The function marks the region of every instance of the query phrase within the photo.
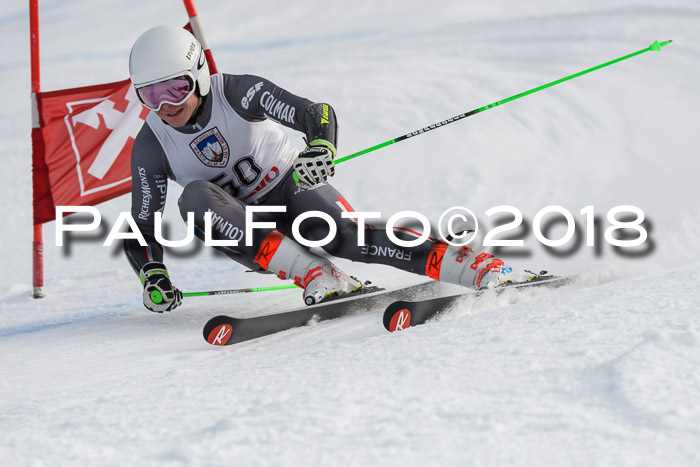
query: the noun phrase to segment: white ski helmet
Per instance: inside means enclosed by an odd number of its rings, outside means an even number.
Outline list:
[[[204,52],[200,43],[191,33],[182,28],[167,26],[157,26],[146,31],[137,39],[132,48],[129,59],[129,70],[131,80],[137,90],[148,85],[174,78],[184,76],[191,80],[201,96],[208,95],[210,88],[210,73]]]

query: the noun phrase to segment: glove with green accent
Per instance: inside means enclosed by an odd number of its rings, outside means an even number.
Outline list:
[[[327,141],[321,139],[317,139],[309,142],[305,150],[300,153],[294,164],[294,169],[299,180],[296,184],[303,189],[308,189],[315,185],[324,182],[329,177],[333,176],[335,172],[334,158],[336,154],[336,150],[333,144]]]
[[[143,302],[145,307],[151,311],[161,313],[167,311],[171,311],[180,305],[182,301],[182,292],[171,284],[167,270],[164,264],[159,262],[149,262],[140,270],[140,278],[144,287],[143,294]]]

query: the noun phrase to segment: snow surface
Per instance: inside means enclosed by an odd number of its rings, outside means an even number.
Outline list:
[[[158,316],[142,308],[139,284],[118,249],[83,240],[62,249],[54,246],[54,223],[45,225],[45,299],[31,299],[31,206],[28,12],[26,2],[5,2],[0,6],[1,78],[9,86],[2,101],[0,195],[4,225],[0,249],[0,465],[700,465],[700,193],[697,187],[699,134],[700,10],[695,0],[649,1],[616,0],[501,2],[452,1],[286,2],[281,0],[224,2],[196,1],[220,70],[262,75],[303,96],[332,103],[341,119],[340,153],[347,154],[646,47],[655,40],[675,40],[660,53],[648,53],[342,165],[333,181],[357,210],[417,210],[434,219],[452,205],[468,206],[489,226],[485,210],[501,204],[515,205],[531,223],[539,209],[554,203],[570,209],[583,232],[582,208],[593,205],[606,228],[605,213],[615,205],[639,205],[651,223],[649,251],[636,257],[623,256],[602,242],[600,249],[582,246],[559,258],[538,245],[531,231],[525,238],[530,255],[510,258],[515,265],[580,277],[573,287],[463,303],[442,320],[400,333],[386,334],[381,323],[381,311],[295,330],[233,347],[215,348],[202,341],[201,328],[208,318],[223,313],[246,317],[302,304],[297,291],[230,297],[193,298],[173,313]],[[139,34],[154,24],[185,24],[186,14],[179,1],[41,1],[42,90],[51,90],[125,79],[129,48]],[[274,277],[249,274],[229,260],[202,249],[196,257],[167,257],[175,284],[185,291],[278,284]],[[346,271],[386,286],[421,280],[381,266],[337,261]],[[166,214],[176,238],[184,233],[175,205],[180,188],[172,184]],[[126,196],[99,206],[109,227],[130,202]]]

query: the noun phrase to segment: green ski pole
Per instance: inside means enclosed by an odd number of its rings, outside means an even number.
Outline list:
[[[455,122],[489,109],[534,93],[591,72],[614,64],[649,51],[661,51],[662,47],[667,45],[673,41],[671,40],[660,42],[658,40],[649,46],[638,51],[568,76],[507,98],[467,112],[420,129],[400,136],[385,142],[343,157],[335,160],[336,164],[358,157],[382,148],[414,137]],[[297,182],[299,181],[295,172],[293,177]]]
[[[236,294],[246,293],[261,292],[281,290],[299,288],[295,285],[291,284],[289,285],[285,285],[265,287],[247,288],[222,290],[197,292],[191,292],[183,293],[183,297],[185,297],[219,295]],[[151,292],[151,300],[155,303],[162,303],[162,296],[159,291],[155,290]]]
[[[288,285],[272,286],[267,287],[245,288],[239,289],[219,290],[215,291],[193,292],[183,293],[183,297],[201,296],[216,295],[237,294],[246,293],[261,292],[281,290],[292,289],[298,288],[299,287],[293,284]]]

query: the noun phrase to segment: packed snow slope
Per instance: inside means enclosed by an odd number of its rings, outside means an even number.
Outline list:
[[[69,248],[54,247],[54,223],[45,224],[45,299],[31,299],[30,79],[27,2],[3,2],[0,11],[3,50],[0,73],[6,88],[0,114],[2,227],[0,286],[0,465],[700,465],[700,211],[697,186],[699,134],[700,8],[694,0],[650,1],[615,0],[503,2],[458,1],[290,2],[280,0],[226,2],[198,0],[197,6],[220,71],[261,75],[300,95],[333,104],[341,122],[339,153],[348,154],[643,48],[657,40],[674,39],[672,44],[338,166],[333,183],[358,211],[419,211],[435,221],[450,206],[469,207],[489,230],[495,223],[484,212],[502,204],[518,207],[527,222],[515,233],[526,241],[523,249],[501,251],[514,265],[579,277],[572,287],[465,302],[439,321],[391,335],[381,325],[381,311],[295,330],[233,347],[215,348],[202,341],[201,327],[213,315],[252,316],[302,304],[299,291],[189,299],[173,313],[157,315],[142,308],[139,283],[117,247],[102,247],[105,233],[72,241]],[[125,79],[130,46],[140,33],[156,24],[184,25],[187,14],[178,0],[134,1],[41,0],[42,89],[46,91]],[[229,260],[194,245],[186,254],[170,251],[166,260],[175,284],[185,291],[278,284],[274,277],[249,274]],[[622,204],[643,209],[650,239],[632,252],[615,250],[603,239],[607,211]],[[548,205],[562,205],[574,215],[581,242],[547,250],[535,238],[531,226],[538,211]],[[380,266],[338,261],[344,270],[385,287],[417,281],[421,278]],[[176,239],[185,235],[175,204],[180,188],[172,183],[165,216]],[[596,247],[585,246],[585,218],[579,210],[592,205],[599,219]],[[126,195],[99,206],[107,229],[130,204]],[[563,235],[561,224],[549,232],[550,239]]]

